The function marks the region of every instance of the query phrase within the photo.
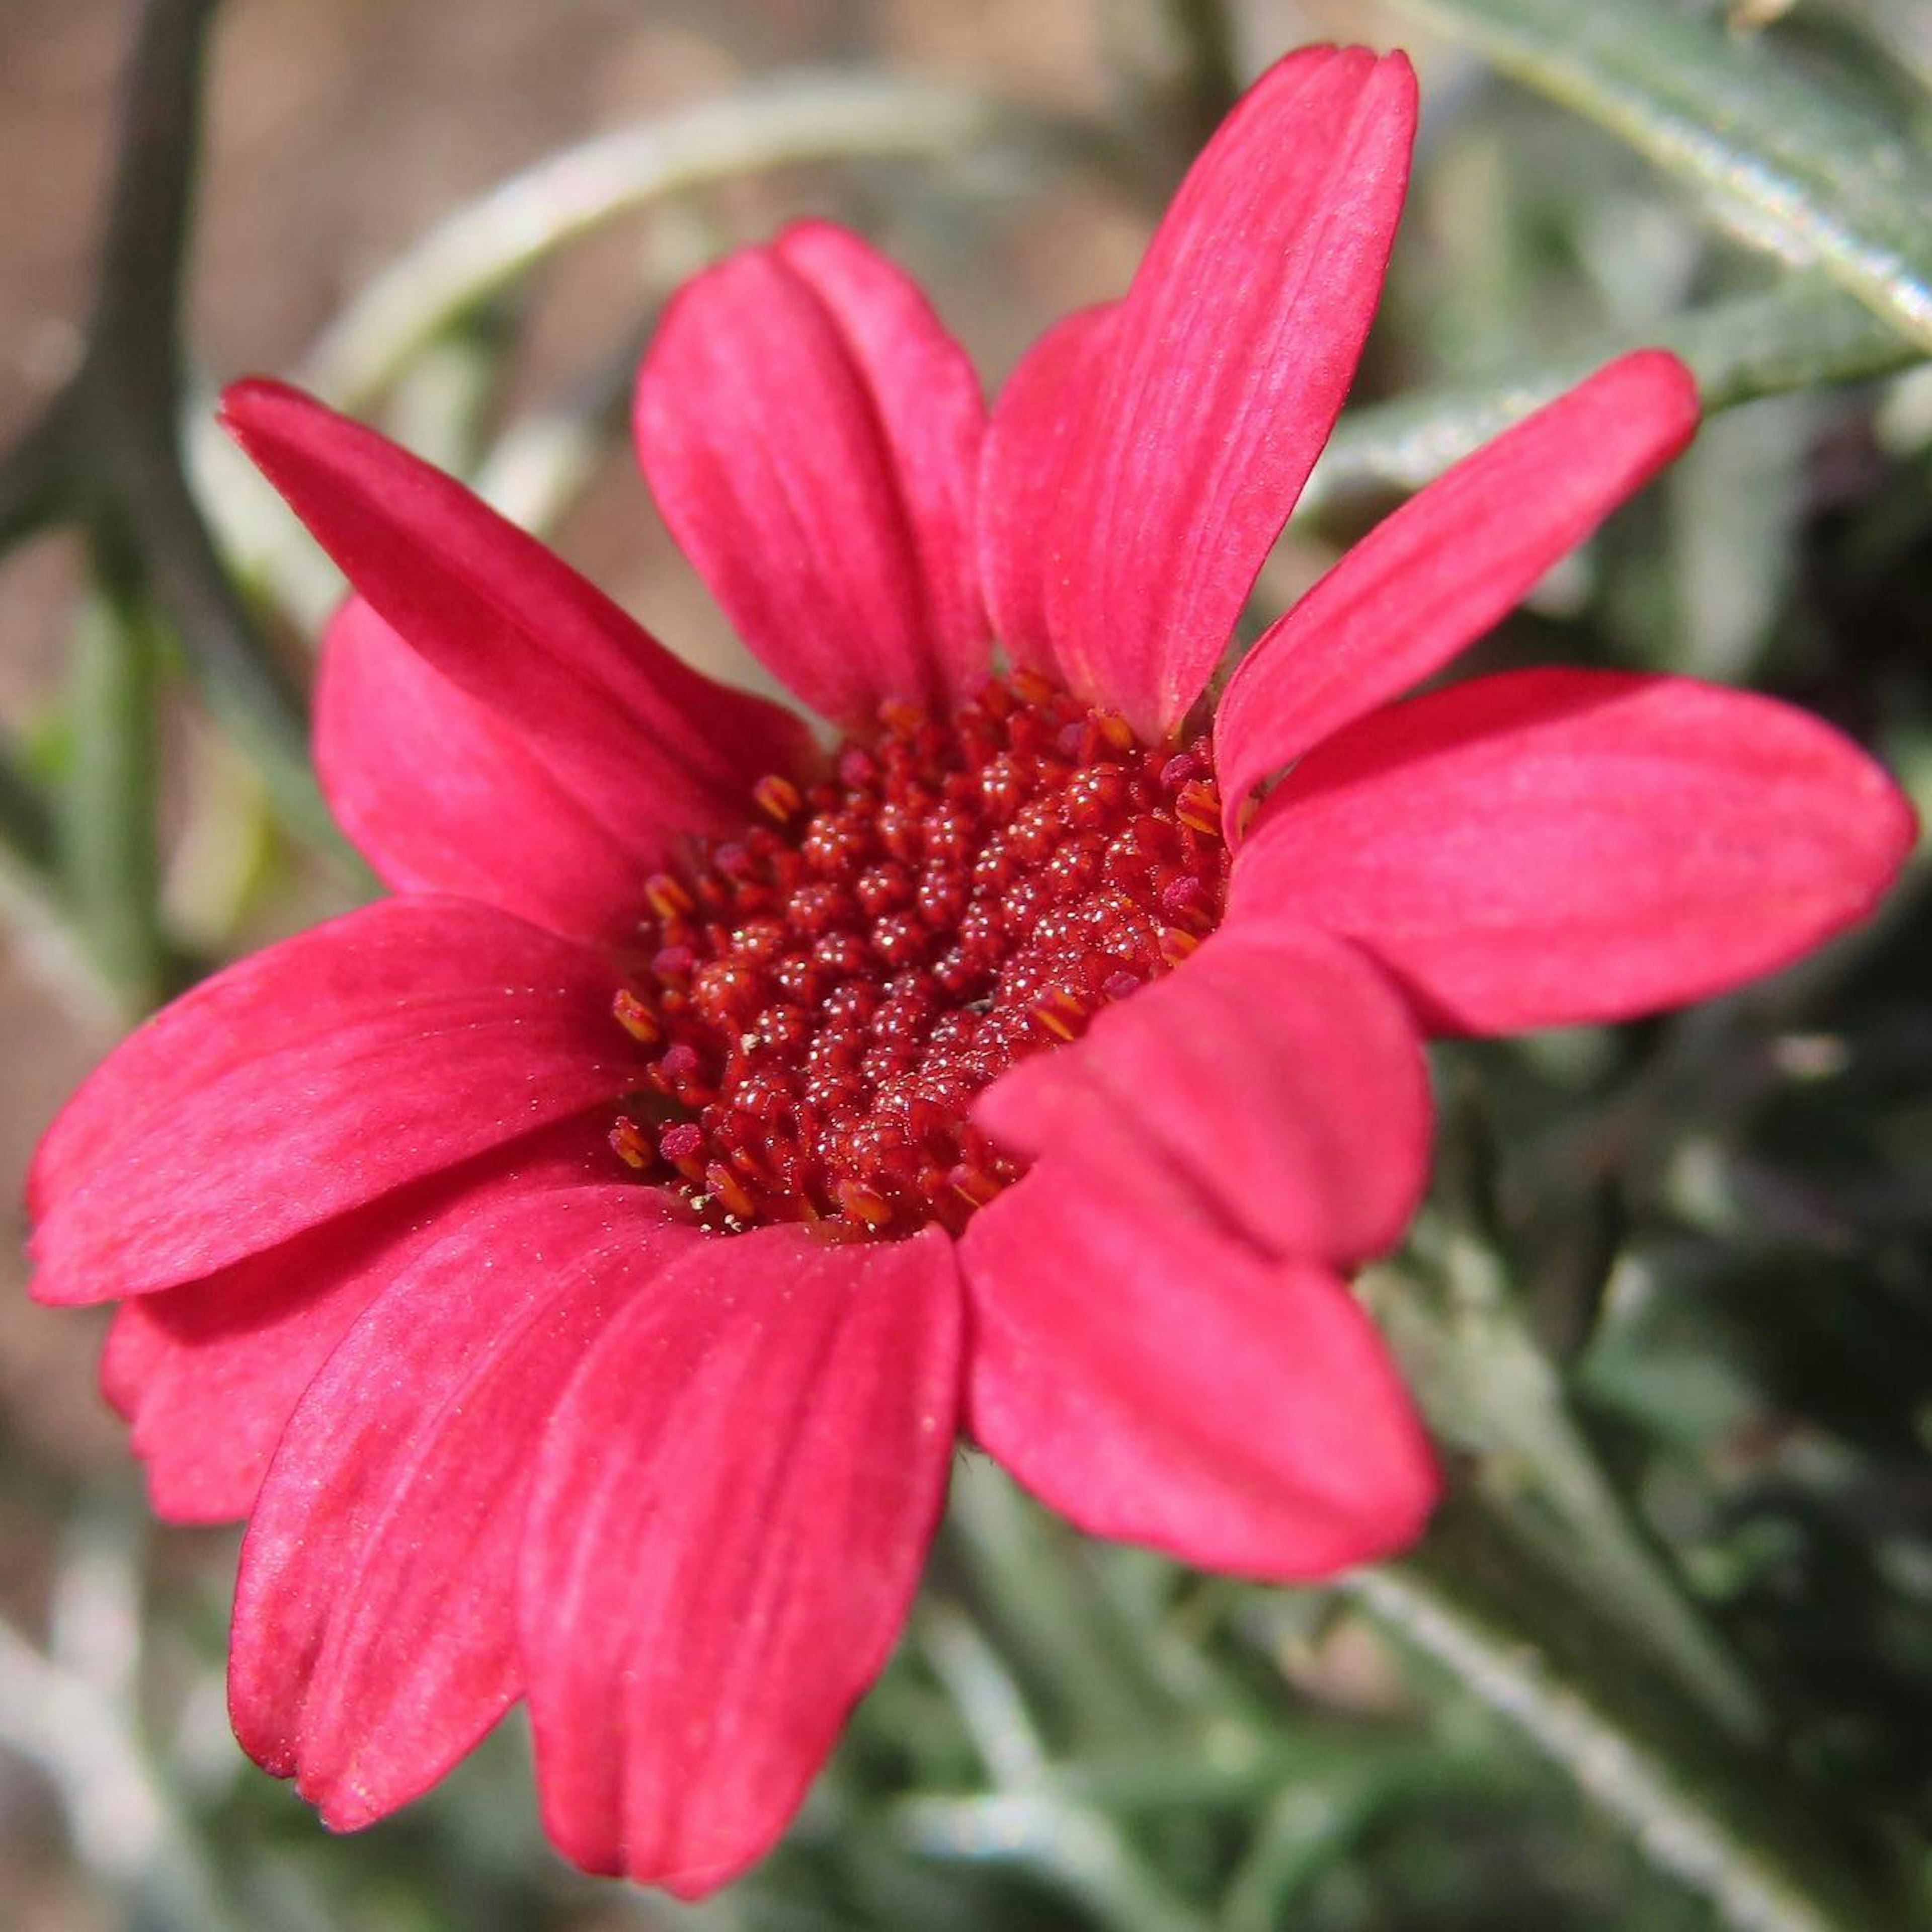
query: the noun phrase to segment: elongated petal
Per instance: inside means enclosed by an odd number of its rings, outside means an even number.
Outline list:
[[[134,1312],[152,1304],[156,1298],[149,1297],[121,1304],[109,1326],[99,1362],[99,1386],[104,1398],[122,1418],[131,1424],[136,1419],[146,1389],[164,1370],[175,1352],[172,1339],[151,1319],[137,1321],[129,1318]],[[206,1520],[219,1520],[227,1511],[212,1511]],[[192,1521],[204,1520],[192,1512],[182,1520]]]
[[[1355,545],[1252,649],[1232,678],[1219,706],[1214,734],[1229,837],[1238,838],[1241,808],[1252,786],[1334,732],[1426,678],[1507,615],[1544,572],[1684,447],[1695,431],[1699,408],[1694,379],[1676,357],[1651,350],[1616,360],[1449,470]]]
[[[977,586],[971,522],[984,410],[971,365],[911,283],[854,236],[817,224],[791,231],[772,248],[742,251],[694,280],[671,303],[640,372],[634,416],[638,457],[668,526],[749,646],[791,690],[821,714],[849,723],[867,720],[886,698],[938,705],[984,678],[988,643]]]
[[[494,910],[460,900],[409,896],[353,912],[231,966],[147,1022],[90,1077],[48,1132],[37,1155],[30,1193],[40,1220],[32,1241],[39,1299],[71,1304],[143,1293],[207,1275],[400,1187],[615,1096],[638,1078],[638,1058],[610,1016],[612,980],[596,955]]]
[[[923,590],[926,632],[949,694],[970,692],[986,675],[989,638],[974,544],[979,464],[987,416],[980,382],[968,356],[944,326],[923,293],[902,270],[849,231],[822,220],[796,224],[773,244],[773,253],[809,285],[838,324],[871,397],[901,500]]]
[[[557,784],[632,847],[662,862],[693,835],[730,836],[743,827],[752,787],[764,772],[800,768],[812,755],[802,722],[777,706],[706,678],[670,655],[618,608],[533,538],[502,519],[461,485],[368,428],[278,383],[250,380],[224,394],[224,423],[371,607],[440,674],[498,716]]]
[[[1190,708],[1226,646],[1256,574],[1298,495],[1345,397],[1375,308],[1405,188],[1415,116],[1414,76],[1400,55],[1379,61],[1362,50],[1312,49],[1289,56],[1261,79],[1214,136],[1178,194],[1117,316],[1105,377],[1098,385],[1060,508],[1061,530],[1049,547],[1066,562],[1050,579],[1046,602],[1056,653],[1076,690],[1121,709],[1144,736],[1159,736]]]
[[[1069,534],[1057,517],[1068,472],[1104,361],[1116,305],[1109,303],[1077,311],[1057,322],[1024,356],[1000,392],[988,426],[982,460],[979,534],[981,571],[995,638],[1015,662],[1054,676],[1059,672],[1046,616],[1048,580],[1072,567],[1061,550]]]
[[[607,1330],[566,1399],[547,1440],[529,1516],[521,1586],[521,1628],[544,1818],[554,1841],[578,1863],[695,1896],[724,1882],[766,1849],[786,1824],[853,1702],[881,1666],[904,1616],[942,1498],[958,1402],[959,1307],[953,1247],[936,1229],[900,1243],[836,1247],[792,1228],[772,1228],[721,1242],[665,1274]]]
[[[158,1515],[179,1522],[208,1522],[244,1517],[253,1506],[270,1459],[304,1390],[370,1303],[460,1219],[478,1217],[524,1195],[608,1178],[613,1169],[601,1118],[552,1130],[398,1192],[197,1282],[128,1300],[117,1312],[103,1358],[103,1384],[132,1426],[132,1448],[146,1464],[150,1498]]]
[[[664,834],[646,800],[582,798],[537,756],[525,731],[450,683],[359,597],[351,597],[330,624],[323,647],[315,703],[315,756],[319,776],[339,824],[386,882],[398,890],[450,893],[494,905],[568,937],[598,942],[620,936],[639,919],[643,881],[666,856]]]
[[[1175,1218],[1121,1190],[1108,1192],[1050,1158],[973,1219],[962,1245],[972,1324],[967,1423],[982,1446],[1042,1499],[1091,1533],[1152,1545],[1209,1568],[1285,1582],[1314,1580],[1400,1549],[1418,1534],[1438,1489],[1433,1461],[1404,1390],[1372,1325],[1340,1280],[1312,1263],[1270,1261],[1204,1223]]]
[[[1270,798],[1234,868],[1236,905],[1318,924],[1358,943],[1391,970],[1435,1027],[1478,1033],[1615,1018],[1700,998],[1784,964],[1870,910],[1909,852],[1915,829],[1910,808],[1886,774],[1846,738],[1808,715],[1763,698],[1675,678],[1552,669],[1480,678],[1375,713],[1310,753]]]
[[[263,1486],[242,1550],[230,1670],[230,1711],[244,1747],[268,1769],[288,1775],[338,1829],[364,1825],[425,1790],[499,1718],[522,1688],[514,1630],[514,1580],[522,1507],[548,1418],[597,1332],[679,1246],[704,1244],[700,1232],[668,1218],[664,1196],[640,1186],[619,1184],[533,1195],[458,1220],[362,1316],[298,1404]]]
[[[1355,949],[1306,927],[1236,919],[1168,977],[1102,1013],[1084,1039],[1066,1049],[1025,1060],[980,1097],[976,1115],[998,1138],[1029,1159],[1053,1152],[1060,1173],[1143,1199],[1178,1197],[1278,1258],[1351,1262],[1392,1245],[1413,1214],[1426,1178],[1431,1116],[1427,1076],[1414,1026],[1400,995]]]

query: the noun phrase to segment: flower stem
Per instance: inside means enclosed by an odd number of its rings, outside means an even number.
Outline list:
[[[1085,1746],[1142,1735],[1146,1724],[1162,1714],[1159,1694],[1121,1654],[1111,1628],[1094,1636],[1098,1605],[1082,1580],[1076,1580],[1044,1517],[990,1464],[962,1469],[952,1486],[946,1531],[966,1560],[962,1567],[983,1598],[1002,1634],[1042,1682],[1052,1685]]]
[[[71,914],[92,958],[130,1019],[157,1004],[166,987],[170,952],[158,918],[159,867],[155,831],[157,650],[151,619],[116,562],[98,557],[94,581],[84,600],[74,634],[70,662],[72,760],[65,790],[62,856]]]
[[[0,554],[4,554],[57,518],[73,467],[72,438],[69,427],[71,391],[64,392],[0,457]]]
[[[1644,1856],[1708,1900],[1722,1922],[1740,1932],[1886,1932],[1911,1922],[1798,1808],[1763,1760],[1737,1751],[1656,1683],[1614,1628],[1598,1618],[1588,1596],[1534,1562],[1466,1502],[1448,1509],[1421,1550],[1406,1562],[1356,1574],[1342,1587],[1381,1624],[1451,1671],[1462,1685],[1515,1726],[1628,1829]]]
[[[1808,272],[1790,276],[1769,291],[1725,299],[1628,334],[1604,338],[1583,350],[1486,381],[1468,382],[1352,411],[1342,418],[1300,502],[1304,512],[1352,489],[1375,487],[1416,490],[1522,416],[1617,356],[1640,346],[1658,346],[1675,351],[1693,368],[1707,414],[1766,396],[1893,374],[1922,360],[1924,352],[1820,275]]]
[[[0,748],[0,843],[22,869],[36,879],[44,878],[55,862],[56,835],[52,815],[41,794],[20,767],[10,750]]]
[[[1038,1872],[1078,1898],[1109,1932],[1211,1932],[1209,1918],[1172,1891],[1110,1818],[1066,1802],[1048,1788],[959,1798],[913,1797],[899,1800],[891,1815],[903,1840],[926,1856],[952,1860],[1016,1864]]]
[[[858,159],[956,160],[998,133],[1028,126],[1017,115],[968,91],[932,83],[826,70],[772,77],[717,100],[596,137],[550,156],[456,211],[395,260],[338,318],[308,357],[297,380],[340,406],[353,410],[385,391],[414,354],[468,309],[509,284],[558,249],[611,220],[654,202],[725,180],[803,164]]]
[[[1163,200],[1212,136],[1240,93],[1228,12],[1222,0],[1110,0],[1100,14],[1103,55],[1112,79],[1115,119],[1130,130],[1136,181],[1142,191]]]
[[[292,685],[263,648],[229,584],[182,474],[176,421],[182,394],[180,339],[183,263],[190,227],[207,38],[216,0],[147,0],[140,13],[86,356],[75,382],[69,418],[147,566],[158,598],[176,622],[190,662],[204,670],[220,703],[284,783],[304,765],[304,708]]]
[[[1609,1479],[1570,1409],[1561,1380],[1527,1328],[1494,1256],[1474,1242],[1452,1237],[1438,1245],[1439,1280],[1374,1270],[1361,1282],[1440,1438],[1472,1456],[1472,1484],[1520,1538],[1585,1580],[1602,1614],[1616,1620],[1709,1720],[1742,1744],[1759,1742],[1769,1727],[1762,1698]],[[1425,1226],[1421,1246],[1430,1246],[1432,1231]]]
[[[126,1922],[164,1932],[237,1932],[240,1924],[196,1820],[174,1794],[164,1768],[142,1737],[127,1684],[102,1683],[100,1674],[63,1655],[58,1640],[48,1654],[6,1621],[0,1621],[0,1745],[37,1768],[53,1789],[82,1859],[124,1902]],[[68,1558],[58,1582],[70,1606],[76,1593],[74,1559]],[[108,1610],[138,1630],[131,1607],[116,1602]],[[90,1578],[80,1586],[94,1594],[104,1584]],[[110,1574],[104,1587],[111,1589],[123,1579]]]
[[[335,838],[307,766],[305,710],[298,688],[266,646],[222,565],[183,472],[178,423],[182,391],[180,332],[184,262],[190,227],[207,41],[218,0],[146,0],[139,10],[85,352],[77,372],[0,464],[0,548],[62,519],[79,521],[125,559],[124,575],[148,586],[178,632],[186,658],[217,710],[262,766],[286,818],[311,840],[333,849]]]
[[[1234,106],[1240,92],[1232,26],[1223,0],[1163,0],[1164,8],[1185,60],[1184,100],[1190,105],[1191,126],[1186,130],[1196,148],[1204,144]]]

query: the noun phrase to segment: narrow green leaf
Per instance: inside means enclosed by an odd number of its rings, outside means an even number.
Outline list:
[[[1927,347],[1932,343],[1932,155],[1815,83],[1780,57],[1762,37],[1732,33],[1711,14],[1652,0],[1397,0],[1400,9],[1474,48],[1504,72],[1609,128],[1657,164],[1697,186],[1739,238],[1794,261],[1814,261],[1874,312]]]
[[[1623,1631],[1714,1730],[1754,1743],[1768,1732],[1769,1718],[1756,1688],[1688,1594],[1605,1472],[1571,1410],[1558,1374],[1525,1324],[1519,1303],[1487,1248],[1425,1223],[1418,1242],[1441,1247],[1441,1281],[1384,1268],[1369,1271],[1361,1284],[1438,1437],[1472,1457],[1471,1474],[1524,1541],[1558,1558],[1588,1591],[1597,1616]]]
[[[748,175],[815,163],[851,160],[957,161],[1000,134],[1038,130],[1038,124],[964,89],[904,79],[826,70],[776,76],[714,100],[608,132],[551,154],[457,210],[390,264],[332,324],[298,374],[302,384],[347,409],[363,406],[394,380],[410,357],[473,304],[510,284],[559,248],[621,214],[680,194]]]
[[[1067,1802],[1051,1788],[961,1797],[915,1796],[901,1801],[890,1814],[902,1840],[927,1858],[1012,1864],[1037,1874],[1077,1898],[1092,1919],[1111,1932],[1210,1932],[1210,1921],[1173,1891],[1116,1822],[1102,1814]]]
[[[63,802],[62,856],[72,914],[100,973],[112,986],[126,1016],[139,1017],[160,1000],[167,982],[170,952],[159,922],[159,865],[155,831],[157,647],[151,616],[112,572],[102,570],[85,598],[72,643],[70,677],[74,757]]]
[[[44,876],[52,866],[55,854],[55,833],[52,814],[40,788],[28,777],[8,742],[0,740],[0,842],[13,860],[35,877]]]
[[[1735,1749],[1668,1694],[1577,1585],[1534,1560],[1466,1499],[1444,1510],[1422,1548],[1402,1562],[1354,1573],[1342,1587],[1388,1629],[1447,1668],[1466,1690],[1509,1721],[1628,1829],[1645,1857],[1707,1899],[1720,1922],[1738,1932],[1897,1932],[1906,1922],[1880,1873],[1855,1869],[1768,1760]]]
[[[1302,500],[1304,509],[1355,487],[1378,486],[1414,490],[1477,447],[1615,356],[1642,346],[1664,346],[1682,357],[1695,374],[1707,414],[1770,394],[1890,374],[1919,360],[1921,352],[1820,274],[1794,276],[1768,292],[1730,298],[1673,317],[1638,336],[1624,333],[1490,380],[1462,383],[1351,411],[1341,421]]]

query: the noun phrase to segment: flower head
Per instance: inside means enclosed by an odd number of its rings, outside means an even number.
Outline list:
[[[168,1516],[247,1517],[230,1682],[241,1738],[343,1826],[366,1822],[424,1790],[520,1698],[530,1702],[548,1828],[580,1863],[699,1893],[742,1869],[778,1832],[902,1623],[962,1431],[1076,1522],[1245,1575],[1306,1579],[1388,1552],[1418,1532],[1437,1478],[1412,1408],[1343,1276],[1398,1238],[1423,1187],[1430,1124],[1424,1030],[1500,1030],[1647,1011],[1775,968],[1869,908],[1909,844],[1910,819],[1888,779],[1831,730],[1769,701],[1671,678],[1554,670],[1472,679],[1404,702],[1690,437],[1696,404],[1686,372],[1659,352],[1618,361],[1464,462],[1388,520],[1271,629],[1209,704],[1209,680],[1349,385],[1398,215],[1414,112],[1406,63],[1316,48],[1265,75],[1202,156],[1122,300],[1066,320],[1025,358],[988,420],[970,367],[916,289],[850,234],[808,224],[702,274],[674,303],[640,376],[636,439],[665,518],[753,651],[842,736],[824,752],[792,713],[686,668],[541,546],[382,438],[272,383],[230,392],[227,423],[355,586],[325,645],[316,754],[336,812],[395,895],[233,966],[152,1020],[94,1075],[45,1138],[32,1181],[39,1294],[53,1302],[122,1298],[103,1370]]]

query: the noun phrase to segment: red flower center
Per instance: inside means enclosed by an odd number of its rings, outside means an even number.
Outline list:
[[[1022,1171],[970,1121],[974,1098],[1021,1057],[1077,1038],[1096,1011],[1179,963],[1219,921],[1228,866],[1208,740],[1145,746],[1116,715],[1090,710],[1032,673],[1020,672],[940,721],[904,705],[882,706],[877,733],[844,746],[830,778],[804,791],[779,776],[761,781],[755,797],[770,821],[708,850],[693,874],[648,880],[650,967],[616,998],[616,1017],[652,1054],[635,1113],[619,1117],[611,1144],[628,1165],[675,1188],[721,1232],[774,1221],[817,1221],[833,1235],[901,1237],[936,1220],[955,1230]]]

